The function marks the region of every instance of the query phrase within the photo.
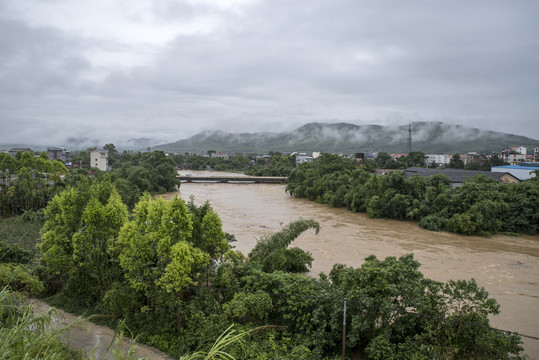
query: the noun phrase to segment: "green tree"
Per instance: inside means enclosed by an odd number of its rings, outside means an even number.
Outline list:
[[[199,239],[195,242],[193,220],[184,201],[178,198],[166,202],[161,199],[152,199],[148,196],[144,196],[135,208],[135,215],[133,219],[125,224],[120,233],[118,245],[120,250],[119,259],[129,285],[137,292],[144,294],[149,303],[149,310],[154,311],[160,308],[170,308],[177,309],[188,286],[197,283],[199,275],[210,261],[211,255],[218,256],[226,250],[227,244],[223,244],[224,234],[220,228],[221,222],[209,208],[203,218],[197,220],[200,232],[197,236],[208,236],[208,239]]]
[[[389,257],[382,261],[373,256],[368,257],[363,265],[356,269],[335,265],[329,276],[331,283],[340,295],[349,299],[348,320],[350,325],[347,331],[347,346],[363,348],[368,359],[405,359],[450,358],[458,359],[507,358],[521,358],[520,337],[503,333],[490,328],[488,317],[499,313],[499,306],[495,300],[488,298],[488,293],[473,280],[467,281],[463,280],[441,283],[425,278],[419,270],[419,263],[409,254],[399,258]]]
[[[113,190],[106,204],[101,204],[95,197],[90,199],[83,212],[81,229],[74,234],[72,240],[74,266],[71,270],[71,274],[67,288],[82,292],[83,296],[94,301],[100,301],[108,288],[121,277],[121,272],[116,259],[118,255],[115,244],[121,228],[127,219],[127,207],[122,203],[120,195]]]
[[[378,168],[385,169],[394,169],[398,168],[398,164],[397,163],[388,153],[384,152],[379,152],[376,157],[375,162],[376,163]]]
[[[108,151],[108,162],[110,166],[114,166],[113,165],[117,159],[119,154],[114,144],[110,143],[103,146],[103,149]]]
[[[249,254],[249,260],[256,263],[260,263],[264,271],[269,272],[280,270],[294,272],[306,272],[310,268],[313,259],[311,254],[297,247],[291,248],[287,248],[290,243],[305,231],[309,229],[315,229],[317,234],[319,230],[319,224],[313,220],[299,220],[291,223],[280,232],[261,238]]]
[[[449,164],[447,165],[449,168],[462,169],[464,168],[464,163],[462,159],[460,158],[460,154],[456,153],[455,153],[450,160]]]
[[[45,156],[42,155],[36,158],[30,153],[25,153],[17,158],[13,158],[7,154],[0,154],[0,215],[15,215],[30,210],[38,210],[44,207],[46,204],[64,183],[63,178],[69,175],[68,169],[60,162],[56,160],[52,162]]]
[[[60,288],[67,284],[67,289],[74,294],[78,295],[84,302],[91,303],[100,300],[103,294],[110,285],[120,274],[119,269],[116,263],[115,243],[120,230],[127,218],[127,208],[122,202],[116,190],[109,181],[85,180],[76,187],[69,188],[53,198],[44,211],[47,219],[43,227],[40,247],[42,254],[42,258],[48,272],[60,283]]]
[[[116,157],[118,154],[118,152],[114,144],[112,143],[110,143],[103,146],[103,149],[108,151],[109,158],[110,157]]]
[[[219,259],[230,247],[226,239],[226,235],[222,229],[222,223],[218,215],[211,207],[209,202],[205,202],[202,206],[197,207],[192,197],[186,205],[191,217],[192,225],[193,227],[191,241],[194,246],[209,254],[212,259]]]
[[[426,156],[424,152],[420,151],[410,151],[407,156],[402,159],[398,159],[404,161],[407,167],[425,167],[426,165]]]

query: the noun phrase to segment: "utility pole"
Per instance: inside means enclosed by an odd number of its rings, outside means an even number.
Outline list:
[[[346,329],[346,298],[344,298],[344,305],[343,320],[343,324],[342,343],[342,360],[345,360],[345,347]]]

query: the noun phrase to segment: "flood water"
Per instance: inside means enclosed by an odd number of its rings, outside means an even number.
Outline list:
[[[320,272],[328,272],[336,262],[355,267],[360,266],[366,257],[373,254],[382,259],[388,256],[400,256],[411,252],[422,265],[420,269],[426,277],[441,281],[475,278],[479,285],[487,289],[491,297],[495,298],[501,305],[501,314],[490,319],[494,327],[539,337],[539,236],[510,237],[503,235],[497,235],[490,238],[433,232],[419,228],[416,223],[391,220],[370,219],[364,214],[356,214],[344,209],[333,208],[306,200],[293,198],[285,192],[285,185],[260,184],[182,183],[179,192],[166,194],[165,199],[178,195],[186,201],[193,195],[197,204],[208,200],[222,220],[224,231],[235,235],[238,241],[233,245],[247,255],[261,236],[279,231],[290,222],[299,219],[314,219],[320,223],[321,229],[317,236],[312,229],[306,232],[291,244],[312,253],[314,260],[311,275],[315,276]],[[526,353],[534,358],[539,358],[539,341],[523,338]],[[224,173],[187,171],[195,176],[220,175]]]

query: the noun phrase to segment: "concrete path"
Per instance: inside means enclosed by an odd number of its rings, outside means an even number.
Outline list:
[[[113,360],[112,348],[114,348],[114,344],[107,354],[107,349],[114,339],[114,331],[106,327],[97,325],[83,319],[79,325],[70,329],[65,339],[62,341],[73,350],[80,350],[96,359],[103,360],[101,359]],[[158,350],[141,344],[135,343],[136,349],[134,356],[135,359],[140,359],[173,360],[173,358]],[[66,326],[78,320],[80,321],[80,317],[70,313],[57,309],[58,316],[53,321],[54,326]],[[34,312],[45,312],[52,308],[49,305],[36,299],[31,299],[30,303],[34,308]],[[128,339],[124,339],[118,347],[123,354],[127,354],[130,344]]]

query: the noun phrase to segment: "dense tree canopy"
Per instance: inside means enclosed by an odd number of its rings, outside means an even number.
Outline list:
[[[465,234],[478,234],[487,235],[499,232],[535,234],[539,229],[539,209],[535,204],[539,203],[539,184],[534,178],[519,184],[506,184],[481,176],[471,178],[460,187],[452,188],[448,178],[440,174],[425,178],[420,177],[404,178],[401,172],[392,172],[383,176],[370,173],[363,167],[345,166],[345,160],[334,156],[325,154],[314,162],[300,165],[288,178],[287,192],[296,197],[304,197],[314,201],[338,207],[345,206],[355,212],[365,212],[371,217],[418,221],[420,226],[435,231],[445,230]]]
[[[68,170],[59,160],[50,161],[44,152],[38,158],[29,152],[25,152],[14,158],[5,153],[0,153],[0,216],[9,216],[19,214],[29,210],[38,210],[44,207],[47,203],[59,190],[63,188],[63,177],[70,175]]]
[[[174,155],[171,157],[179,168],[186,170],[203,170],[234,171],[243,172],[249,175],[258,176],[288,176],[295,166],[295,156],[289,155],[283,155],[282,153],[270,151],[268,156],[261,157],[254,154],[237,154],[228,158],[211,157],[192,154]],[[212,155],[210,151],[208,155]]]
[[[169,202],[159,199],[153,200],[148,196],[142,198],[135,208],[135,218],[125,224],[118,239],[120,265],[124,269],[126,278],[134,290],[144,292],[146,297],[156,299],[166,296],[166,293],[177,293],[187,286],[194,283],[198,269],[210,260],[209,254],[191,244],[193,229],[191,217],[183,200],[176,198]],[[221,236],[224,240],[224,232]]]
[[[40,245],[43,261],[54,282],[85,299],[85,301],[92,302],[100,299],[106,289],[119,275],[119,269],[114,259],[117,255],[114,251],[114,244],[121,228],[127,218],[127,210],[116,190],[109,181],[100,181],[85,179],[76,187],[69,188],[53,198],[45,209],[46,220]]]

